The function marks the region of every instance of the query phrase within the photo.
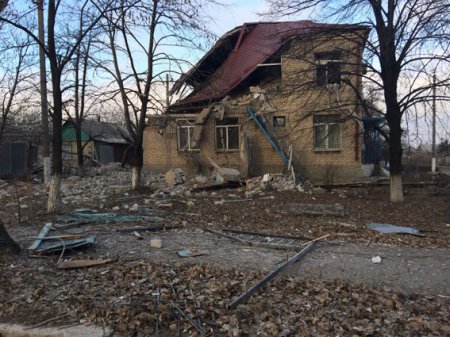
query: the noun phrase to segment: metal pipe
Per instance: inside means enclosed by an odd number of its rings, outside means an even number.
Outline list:
[[[229,309],[234,309],[240,304],[248,300],[257,290],[268,282],[272,279],[284,269],[297,261],[309,252],[313,248],[314,248],[317,242],[313,242],[295,255],[287,260],[286,263],[279,266],[274,270],[268,274],[262,279],[255,284],[228,305]]]

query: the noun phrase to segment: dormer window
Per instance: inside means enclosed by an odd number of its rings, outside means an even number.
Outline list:
[[[321,52],[315,53],[316,71],[316,82],[317,86],[322,86],[330,84],[341,84],[341,53],[337,51],[333,51],[331,52]]]

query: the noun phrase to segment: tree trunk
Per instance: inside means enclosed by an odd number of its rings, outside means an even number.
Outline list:
[[[42,146],[44,177],[44,182],[46,185],[49,183],[51,174],[50,145],[49,135],[48,114],[47,91],[46,62],[45,64],[45,53],[43,48],[39,48],[40,72],[40,87],[41,109],[42,138]],[[38,0],[37,3],[38,19],[39,39],[43,46],[45,43],[44,20],[43,5],[44,7],[44,0]]]
[[[47,212],[50,213],[54,213],[59,209],[60,205],[60,193],[61,175],[53,173],[50,182],[49,193],[47,203]]]
[[[48,32],[47,36],[48,44],[48,58],[50,63],[53,103],[52,125],[53,129],[52,146],[52,173],[48,198],[47,210],[50,214],[56,212],[59,206],[60,192],[60,185],[63,165],[62,164],[62,112],[63,106],[61,86],[61,71],[58,67],[57,61],[59,57],[56,50],[55,38],[56,5],[54,0],[49,0],[48,5]]]
[[[0,252],[7,253],[18,253],[22,250],[21,249],[20,245],[15,242],[10,236],[4,227],[4,226],[0,221]]]
[[[402,185],[402,154],[401,135],[402,131],[401,129],[400,120],[394,120],[390,126],[390,145],[389,149],[390,165],[390,198],[391,202],[403,202],[404,200]]]
[[[132,190],[136,190],[141,187],[141,176],[143,164],[143,149],[142,144],[141,144],[136,147],[133,148],[133,158],[131,170],[131,188]]]
[[[404,201],[402,185],[402,147],[401,140],[402,136],[401,119],[401,115],[396,98],[387,96],[391,99],[386,100],[387,111],[386,118],[389,125],[389,150],[390,172],[390,198],[391,202],[400,202]]]
[[[137,190],[141,185],[141,177],[142,167],[132,166],[131,169],[131,189],[133,190]]]

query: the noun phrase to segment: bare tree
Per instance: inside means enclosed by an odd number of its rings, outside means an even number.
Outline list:
[[[51,81],[52,89],[52,101],[51,114],[53,135],[52,142],[52,173],[47,208],[48,212],[55,212],[59,198],[61,175],[62,177],[62,125],[63,103],[63,74],[66,67],[72,59],[75,53],[87,34],[96,26],[103,16],[105,12],[109,10],[111,6],[111,2],[105,1],[96,2],[91,0],[86,0],[80,3],[73,1],[63,3],[56,0],[49,0],[47,6],[47,18],[48,20],[46,29],[47,37],[47,44],[43,45],[34,31],[22,21],[22,15],[1,16],[0,21],[8,24],[28,34],[44,51],[50,66]],[[86,22],[82,33],[75,35],[69,33],[73,30],[72,24],[71,15],[80,11],[80,8],[85,8],[88,4],[90,9],[85,11]]]
[[[81,176],[84,175],[84,149],[87,143],[83,144],[82,135],[82,123],[89,109],[87,99],[88,94],[87,92],[89,83],[88,76],[89,68],[90,64],[89,60],[91,47],[93,42],[94,31],[91,31],[86,37],[84,43],[79,45],[75,53],[73,61],[73,69],[70,70],[74,73],[73,84],[73,107],[72,111],[68,111],[68,117],[74,123],[75,130],[77,153],[78,174]],[[84,6],[79,14],[79,21],[78,34],[79,36],[83,34],[84,26]]]
[[[0,143],[5,128],[11,118],[14,118],[23,108],[28,99],[25,93],[33,88],[29,81],[33,76],[32,67],[35,63],[30,55],[30,47],[31,43],[29,39],[13,32],[9,32],[4,35],[8,38],[0,38],[0,54],[3,61],[0,68]]]
[[[143,164],[143,137],[147,113],[156,113],[164,108],[164,103],[157,96],[160,90],[164,91],[164,76],[171,69],[179,69],[181,63],[186,62],[181,57],[177,57],[184,48],[199,48],[200,36],[208,36],[207,30],[203,24],[206,17],[203,13],[204,8],[212,3],[200,0],[187,1],[151,0],[142,0],[128,1],[122,0],[120,9],[107,15],[108,20],[104,27],[108,41],[105,47],[109,50],[110,57],[107,64],[102,60],[104,70],[113,80],[110,86],[112,99],[118,97],[123,110],[127,129],[132,139],[132,189],[138,188],[141,184],[141,172]]]
[[[390,198],[392,202],[403,202],[402,175],[402,121],[407,113],[414,110],[417,104],[430,100],[433,84],[429,79],[432,72],[436,69],[447,66],[450,60],[449,50],[450,30],[449,20],[450,14],[450,3],[446,0],[341,0],[337,1],[327,0],[268,0],[270,8],[267,14],[273,16],[290,16],[305,12],[318,14],[315,16],[338,21],[349,21],[365,25],[371,29],[365,51],[365,60],[368,71],[363,75],[366,82],[383,94],[383,108],[378,112],[385,116],[388,130],[384,135],[389,146],[390,176],[391,181]],[[440,87],[449,86],[450,80],[447,76],[434,85]],[[359,102],[363,105],[366,100],[361,96]],[[437,99],[448,100],[448,97],[442,96]]]

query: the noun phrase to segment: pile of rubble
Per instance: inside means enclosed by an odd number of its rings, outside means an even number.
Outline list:
[[[297,190],[300,192],[304,192],[304,187],[300,184],[296,184],[292,177],[281,174],[265,174],[264,176],[260,177],[253,178],[246,181],[247,196],[252,196],[261,193],[265,191],[276,191],[280,192]]]
[[[241,177],[238,170],[228,168],[216,167],[213,171],[210,177],[199,175],[193,177],[189,179],[183,171],[179,168],[172,169],[168,171],[163,175],[144,173],[142,178],[143,186],[155,191],[154,197],[165,195],[176,196],[190,196],[192,190],[200,189],[202,186],[214,184],[225,186],[230,183],[241,183],[242,186],[246,185],[246,196],[250,197],[266,191],[292,191],[297,190],[303,192],[303,187],[293,181],[292,177],[280,174],[266,174],[263,176],[249,179],[244,182]],[[113,163],[98,168],[95,176],[88,176],[84,177],[74,176],[69,177],[63,181],[61,188],[63,199],[63,203],[67,204],[69,201],[76,202],[85,202],[90,200],[94,196],[103,202],[111,195],[130,190],[131,180],[131,173],[129,169],[123,167],[118,163]]]
[[[0,199],[7,197],[11,197],[13,194],[15,190],[14,186],[13,186],[9,184],[5,181],[0,179]]]
[[[190,197],[194,191],[201,191],[204,195],[203,188],[211,189],[225,187],[235,188],[241,186],[246,186],[245,191],[246,197],[250,197],[270,191],[303,191],[303,187],[296,184],[290,176],[279,174],[265,174],[264,176],[243,180],[238,170],[215,165],[210,176],[197,175],[190,178],[179,168],[172,169],[163,174],[151,174],[147,172],[142,172],[142,183],[143,187],[153,191],[152,198],[161,199],[178,196]],[[61,180],[61,200],[63,204],[91,204],[94,198],[99,209],[103,208],[113,195],[127,194],[131,186],[131,172],[128,167],[124,167],[118,162],[97,167],[84,177],[73,175]],[[6,198],[10,199],[18,197],[38,197],[47,195],[47,189],[44,184],[33,184],[18,182],[13,184],[0,179],[0,199]],[[22,191],[25,185],[30,191]],[[23,205],[27,205],[25,200],[21,200]],[[17,202],[17,200],[10,200],[10,202]]]

